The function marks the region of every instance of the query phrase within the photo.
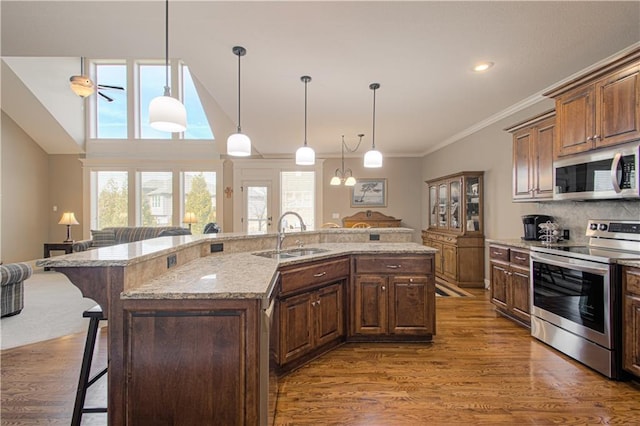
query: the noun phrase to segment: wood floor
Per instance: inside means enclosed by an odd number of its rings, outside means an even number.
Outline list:
[[[530,337],[528,331],[495,314],[485,291],[472,290],[476,298],[437,298],[437,333],[433,344],[347,344],[280,379],[276,421],[277,425],[416,425],[463,424],[467,425],[526,424],[601,424],[640,425],[640,384],[611,381]],[[85,336],[79,334],[2,352],[1,425],[69,425]],[[105,414],[85,414],[83,425],[105,425]],[[91,403],[105,402],[106,387],[101,382],[89,398]],[[99,358],[104,359],[106,334],[102,331],[97,351]]]

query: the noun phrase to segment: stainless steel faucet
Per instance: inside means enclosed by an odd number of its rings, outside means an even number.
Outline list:
[[[282,221],[284,217],[291,214],[295,216],[299,219],[302,231],[306,231],[306,226],[300,214],[292,211],[287,211],[282,214],[278,220],[277,225],[277,235],[276,252],[281,252],[282,243],[286,236],[283,228],[282,227]]]

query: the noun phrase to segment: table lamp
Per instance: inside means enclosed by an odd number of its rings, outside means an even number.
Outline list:
[[[183,223],[188,224],[189,228],[190,232],[191,230],[192,224],[199,222],[195,214],[191,212],[186,212],[184,217],[183,219]]]
[[[79,223],[75,217],[74,213],[72,212],[64,212],[58,224],[66,225],[67,227],[67,236],[65,241],[64,239],[64,243],[73,242],[72,238],[71,237],[71,225],[78,225]]]

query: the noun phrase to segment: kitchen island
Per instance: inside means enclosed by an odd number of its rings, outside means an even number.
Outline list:
[[[42,260],[38,264],[62,272],[88,297],[99,303],[108,318],[109,387],[108,410],[109,425],[182,424],[270,424],[269,407],[276,401],[274,396],[269,397],[269,355],[275,346],[272,339],[279,334],[270,332],[271,318],[278,305],[280,271],[284,268],[303,270],[306,264],[314,265],[337,258],[353,260],[359,256],[401,258],[408,255],[425,263],[423,270],[432,271],[434,249],[410,242],[411,230],[398,228],[391,230],[326,230],[293,234],[299,241],[322,251],[294,257],[265,257],[254,254],[275,247],[275,235],[249,236],[240,234],[164,237]],[[428,342],[435,330],[434,280],[431,272],[429,278],[421,281],[425,317],[431,327],[420,335]],[[413,278],[403,287],[398,283],[398,290],[414,285]],[[332,342],[345,341],[349,336],[344,336]],[[346,296],[348,307],[354,304]],[[399,268],[401,262],[388,267]]]

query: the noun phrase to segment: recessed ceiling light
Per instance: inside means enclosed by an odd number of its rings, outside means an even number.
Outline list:
[[[493,66],[495,64],[492,62],[483,62],[476,64],[473,68],[473,70],[476,72],[482,72],[487,70]]]

